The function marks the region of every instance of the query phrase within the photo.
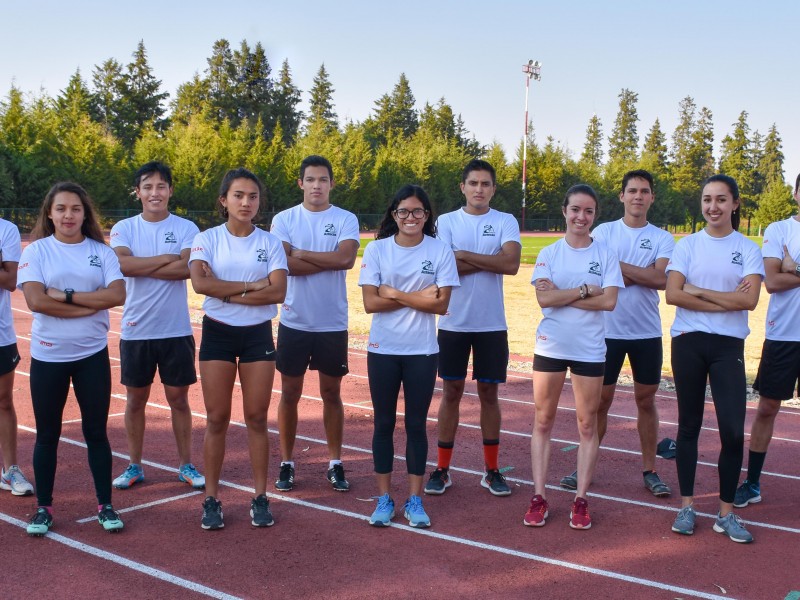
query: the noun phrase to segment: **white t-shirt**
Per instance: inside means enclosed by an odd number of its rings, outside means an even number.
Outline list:
[[[538,327],[536,336],[535,353],[550,358],[588,362],[604,362],[606,352],[604,318],[601,311],[585,310],[570,306],[542,308],[543,318]],[[532,285],[538,279],[550,279],[558,289],[576,288],[584,284],[602,287],[625,287],[616,254],[602,242],[594,241],[587,248],[572,248],[564,238],[546,247],[539,253],[532,278]]]
[[[754,274],[764,276],[763,260],[758,246],[736,230],[723,238],[712,237],[704,229],[682,239],[677,244],[666,271],[678,271],[685,276],[686,282],[699,287],[716,291],[733,292],[744,277]],[[703,332],[745,339],[749,333],[747,311],[706,312],[677,307],[674,322],[670,332],[673,337],[690,332]]]
[[[439,319],[439,328],[447,331],[470,332],[502,331],[507,329],[504,307],[503,286],[503,275],[485,271],[460,276],[461,286],[453,290],[448,312]],[[518,224],[512,215],[491,209],[483,215],[470,215],[463,208],[440,216],[437,222],[437,237],[449,245],[454,251],[461,250],[487,255],[499,254],[503,245],[508,242],[521,243]]]
[[[71,288],[78,292],[91,292],[123,278],[116,255],[110,247],[89,238],[77,244],[61,243],[53,235],[30,243],[22,252],[18,274],[18,285],[21,289],[26,282],[40,282],[47,288],[64,289]],[[34,312],[31,333],[31,356],[38,360],[49,362],[68,362],[83,359],[100,351],[108,345],[107,335],[109,328],[108,310],[101,310],[90,316],[65,318]]]
[[[194,240],[190,257],[190,262],[197,260],[206,261],[216,277],[221,280],[251,282],[264,278],[274,271],[282,269],[287,270],[286,256],[281,242],[273,235],[257,227],[246,237],[237,237],[230,234],[225,224],[200,232]],[[277,305],[252,306],[229,303],[224,303],[222,299],[206,296],[203,305],[203,309],[208,317],[226,324],[236,326],[248,326],[262,323],[274,318],[277,314]]]
[[[369,285],[378,287],[385,284],[404,292],[420,291],[434,284],[440,287],[459,287],[459,279],[454,257],[449,245],[437,239],[425,235],[421,243],[412,247],[404,247],[397,244],[394,236],[374,241],[367,246],[364,252],[358,286]],[[406,306],[397,310],[373,314],[369,340],[369,352],[393,355],[430,355],[438,352],[435,316]]]
[[[4,262],[20,262],[21,240],[17,226],[6,220],[0,219],[0,259]],[[11,309],[11,292],[5,289],[0,289],[0,346],[7,346],[16,343],[16,338]]]
[[[796,288],[771,294],[768,307],[765,337],[770,340],[800,342],[800,288]],[[763,240],[762,251],[763,258],[773,258],[783,261],[784,255],[784,244],[788,249],[789,253],[796,262],[800,261],[800,223],[794,217],[770,224],[766,229]]]
[[[631,285],[619,290],[616,308],[612,311],[604,312],[606,334],[606,338],[630,340],[662,337],[662,330],[659,309],[659,295],[657,290],[640,285]],[[601,224],[593,231],[592,236],[595,240],[602,241],[614,251],[620,261],[638,267],[648,267],[658,259],[671,257],[675,244],[673,236],[649,223],[640,228],[629,227],[621,219],[613,222]]]
[[[127,340],[162,339],[192,335],[188,306],[186,280],[166,280],[144,276],[125,278],[127,295],[121,325],[121,338]],[[110,243],[112,248],[123,247],[128,248],[134,257],[151,257],[166,254],[179,254],[186,249],[190,249],[199,229],[193,222],[170,213],[166,219],[156,222],[149,222],[140,215],[117,222],[111,230]]]
[[[317,332],[342,331],[348,329],[348,309],[345,270],[326,270],[315,274],[288,277],[286,300],[281,309],[281,323],[294,329]],[[271,233],[294,248],[317,252],[334,252],[345,239],[359,241],[359,228],[357,219],[354,214],[332,205],[324,211],[318,212],[310,211],[301,204],[276,214],[272,222]]]

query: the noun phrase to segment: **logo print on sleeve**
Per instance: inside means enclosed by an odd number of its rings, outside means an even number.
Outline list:
[[[176,244],[177,242],[177,238],[174,232],[166,232],[165,235],[164,243],[169,244]]]
[[[589,274],[601,276],[602,274],[601,270],[600,263],[596,261],[590,261],[589,271]]]
[[[483,235],[484,237],[488,236],[495,237],[495,232],[491,224],[486,224],[488,225],[484,225],[483,232],[482,236]]]
[[[742,253],[737,251],[733,251],[735,252],[732,252],[732,259],[731,263],[737,265],[743,265],[743,262]]]
[[[640,249],[644,249],[651,250],[652,248],[652,244],[650,239],[649,238],[646,238],[642,239],[639,247]]]
[[[261,263],[262,262],[268,262],[268,258],[267,251],[266,249],[257,249],[257,262]]]
[[[423,274],[434,275],[435,273],[433,265],[430,260],[422,260],[422,266],[421,273]]]
[[[326,224],[324,228],[324,235],[327,236],[336,236],[336,229],[334,224],[330,223],[331,224]]]
[[[95,255],[91,255],[88,257],[89,263],[89,265],[95,267],[102,268],[102,264],[99,256]]]

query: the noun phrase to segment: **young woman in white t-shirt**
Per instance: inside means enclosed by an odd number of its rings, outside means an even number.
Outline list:
[[[566,222],[566,233],[563,239],[543,249],[538,257],[532,280],[543,316],[537,331],[533,368],[533,392],[535,404],[535,416],[531,446],[535,494],[522,522],[528,526],[541,527],[549,515],[546,494],[547,473],[550,455],[550,439],[567,370],[570,369],[580,443],[577,459],[578,484],[569,523],[573,529],[589,529],[591,525],[586,494],[593,475],[598,453],[597,413],[600,405],[606,347],[603,311],[609,311],[615,308],[619,288],[624,286],[618,259],[606,245],[591,238],[590,231],[598,210],[598,197],[590,185],[574,185],[567,191],[562,209]]]
[[[202,529],[224,528],[222,506],[218,498],[219,480],[225,452],[226,435],[231,416],[233,386],[238,372],[241,385],[248,444],[256,495],[251,501],[250,514],[254,527],[268,527],[274,524],[266,493],[269,452],[267,416],[275,370],[275,355],[271,319],[277,315],[277,305],[285,299],[288,265],[282,244],[274,235],[254,226],[253,221],[258,215],[263,187],[258,178],[248,170],[240,168],[228,172],[223,178],[218,199],[221,214],[227,222],[196,235],[190,258],[190,276],[195,293],[207,295],[203,305],[205,312],[199,356],[199,366],[207,419],[204,447],[207,496],[203,504]]]
[[[366,312],[374,315],[370,332],[368,359],[368,378],[374,411],[373,458],[379,493],[378,504],[369,521],[372,526],[389,526],[396,512],[390,494],[394,452],[393,438],[399,390],[403,386],[405,404],[406,456],[410,495],[404,506],[404,515],[411,527],[430,527],[430,520],[423,507],[421,497],[428,447],[426,423],[435,383],[438,361],[435,315],[447,312],[452,287],[460,285],[454,255],[449,245],[435,238],[435,221],[430,202],[424,190],[417,185],[406,185],[399,190],[388,208],[374,241],[366,247],[359,280]]]
[[[71,383],[81,412],[81,423],[98,504],[98,521],[107,531],[119,531],[124,525],[111,503],[111,480],[112,456],[106,429],[110,402],[111,380],[107,336],[109,322],[107,309],[125,304],[125,285],[117,257],[106,244],[91,201],[86,191],[75,183],[63,182],[55,185],[48,192],[31,235],[31,242],[21,254],[18,281],[32,313],[30,387],[37,431],[33,460],[38,508],[26,529],[30,535],[43,536],[53,524],[52,507],[58,448],[63,413]]]
[[[718,515],[713,528],[736,542],[747,543],[753,539],[741,520],[732,511],[743,455],[746,390],[744,359],[744,341],[749,332],[747,312],[756,307],[764,274],[763,262],[758,246],[737,231],[740,218],[739,188],[734,179],[724,175],[714,175],[704,182],[701,200],[702,213],[707,223],[704,229],[679,241],[667,267],[666,302],[678,307],[672,329],[672,366],[679,410],[676,458],[682,505],[671,530],[684,536],[693,534],[696,516],[693,504],[695,476],[698,457],[698,439],[702,426],[707,379],[710,383],[717,420],[721,445],[718,466],[720,486]]]

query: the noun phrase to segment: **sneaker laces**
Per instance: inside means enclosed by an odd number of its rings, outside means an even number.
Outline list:
[[[546,500],[540,495],[534,495],[531,500],[529,512],[541,512],[543,513],[547,504]]]
[[[291,475],[292,467],[289,463],[285,463],[281,465],[279,477],[282,479],[286,478],[287,480]]]
[[[732,513],[729,513],[730,518],[734,523],[740,527],[745,528],[745,523],[743,519],[736,514],[731,512]]]
[[[34,525],[39,525],[46,524],[50,517],[50,513],[45,508],[39,508],[32,518],[30,523]]]
[[[445,480],[447,477],[447,469],[437,468],[431,473],[430,479],[434,480],[438,479]]]
[[[119,520],[119,516],[117,512],[113,508],[111,504],[107,504],[100,510],[99,515],[103,520]]]
[[[333,472],[334,476],[337,481],[344,481],[345,477],[344,471],[342,463],[338,463],[333,466]]]
[[[253,499],[253,504],[254,508],[259,509],[265,509],[269,507],[269,502],[265,495],[260,495]]]
[[[407,502],[407,509],[409,513],[414,514],[424,514],[424,510],[420,496],[411,496]]]
[[[11,467],[4,474],[4,479],[9,482],[13,484],[19,484],[28,483],[18,466],[15,465]]]
[[[391,506],[391,499],[389,494],[384,494],[378,498],[377,511],[388,511]]]
[[[486,478],[488,481],[492,481],[496,480],[502,483],[505,483],[505,479],[501,472],[495,469],[496,470],[491,470],[487,472]]]
[[[573,505],[573,515],[588,515],[588,502],[583,499],[577,499]]]
[[[192,478],[200,478],[200,473],[192,463],[188,463],[179,469],[182,475],[188,476]]]
[[[137,476],[140,472],[140,468],[132,464],[129,464],[125,471],[124,475],[130,477]]]

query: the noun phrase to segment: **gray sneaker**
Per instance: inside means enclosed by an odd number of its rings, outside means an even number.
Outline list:
[[[692,505],[680,509],[672,525],[672,531],[684,535],[692,535],[694,530],[696,515],[695,511]]]
[[[753,541],[753,537],[746,529],[743,521],[732,512],[724,517],[718,516],[713,526],[715,532],[726,534],[733,541],[739,543],[749,543]]]
[[[572,490],[577,490],[577,471],[574,471],[572,474],[564,476],[560,481],[560,486],[565,489]]]

